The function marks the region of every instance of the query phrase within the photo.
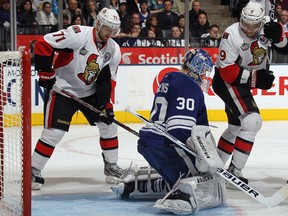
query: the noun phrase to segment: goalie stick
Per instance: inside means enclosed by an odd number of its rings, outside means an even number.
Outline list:
[[[265,197],[259,192],[226,170],[222,168],[218,168],[217,170],[217,174],[221,177],[229,182],[234,185],[242,191],[260,203],[268,207],[272,207],[276,206],[286,199],[288,198],[288,184],[285,185],[279,190],[269,197]],[[133,111],[131,111],[129,107],[125,107],[127,108],[125,110],[129,112],[136,117],[144,122],[148,125],[152,127],[159,132],[160,132],[167,138],[173,142],[179,147],[191,154],[197,157],[195,153],[191,150],[183,143],[179,140],[170,134],[165,130],[161,127],[151,122],[144,117],[137,113]]]
[[[80,104],[84,106],[92,111],[96,113],[101,114],[102,112],[90,104],[80,99],[80,98],[73,94],[61,88],[57,87],[56,88],[55,84],[52,90],[62,95],[70,98],[74,100]],[[114,118],[113,121],[114,123],[128,131],[133,134],[139,137],[139,133],[136,131],[132,129],[126,125],[118,121]]]

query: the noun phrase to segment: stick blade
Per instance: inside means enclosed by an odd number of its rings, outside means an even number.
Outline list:
[[[271,199],[271,203],[270,207],[274,207],[280,204],[280,203],[288,198],[288,184],[285,185],[279,190],[271,196],[270,201]]]

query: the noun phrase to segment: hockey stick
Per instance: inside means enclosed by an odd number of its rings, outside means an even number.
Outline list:
[[[275,0],[265,0],[265,11],[269,13],[270,20],[274,20],[275,18]],[[266,68],[266,72],[269,72],[271,61],[271,54],[272,56],[271,52],[272,48],[270,43],[267,49],[267,55]],[[267,9],[269,6],[268,2],[270,2],[271,6],[271,10],[267,10]],[[271,41],[269,42],[271,43]]]
[[[269,197],[265,197],[259,192],[226,170],[222,168],[218,168],[217,170],[217,174],[221,177],[229,182],[234,185],[242,191],[260,203],[268,207],[272,207],[276,206],[286,199],[287,197],[288,199],[288,183],[279,190]],[[127,108],[125,110],[129,112],[136,117],[144,122],[148,125],[152,127],[159,132],[160,132],[167,138],[173,142],[179,147],[191,154],[197,157],[195,153],[187,147],[186,146],[186,145],[170,134],[165,130],[161,127],[151,122],[144,117],[137,113],[133,111],[131,111],[129,107],[125,107]]]
[[[102,112],[90,104],[82,100],[78,97],[71,93],[61,88],[54,86],[52,90],[62,95],[70,98],[74,100],[80,104],[84,106],[92,111],[96,113],[101,114]],[[113,121],[114,123],[128,131],[133,134],[139,137],[139,133],[126,125],[118,121],[114,118]]]

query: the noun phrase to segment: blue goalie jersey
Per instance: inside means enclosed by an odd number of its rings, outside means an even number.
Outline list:
[[[204,95],[199,85],[189,76],[181,72],[171,72],[166,75],[161,82],[156,93],[150,115],[150,120],[155,123],[161,125],[169,133],[184,143],[191,136],[191,129],[194,124],[199,125],[208,125],[206,106],[204,100]],[[171,142],[160,133],[154,130],[153,128],[147,126],[140,129],[140,137],[138,144],[146,146],[155,146],[171,144]]]

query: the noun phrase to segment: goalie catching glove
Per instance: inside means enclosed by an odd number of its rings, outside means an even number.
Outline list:
[[[38,74],[39,78],[38,83],[41,87],[43,87],[47,89],[51,89],[55,82],[56,82],[56,77],[55,79],[56,74],[54,70],[52,68],[51,71],[44,71],[46,72],[39,70],[38,69]]]
[[[99,120],[103,122],[108,125],[112,124],[114,120],[115,114],[114,116],[113,105],[112,103],[107,103],[105,107],[103,106],[98,109],[102,111],[101,112],[99,116]]]

